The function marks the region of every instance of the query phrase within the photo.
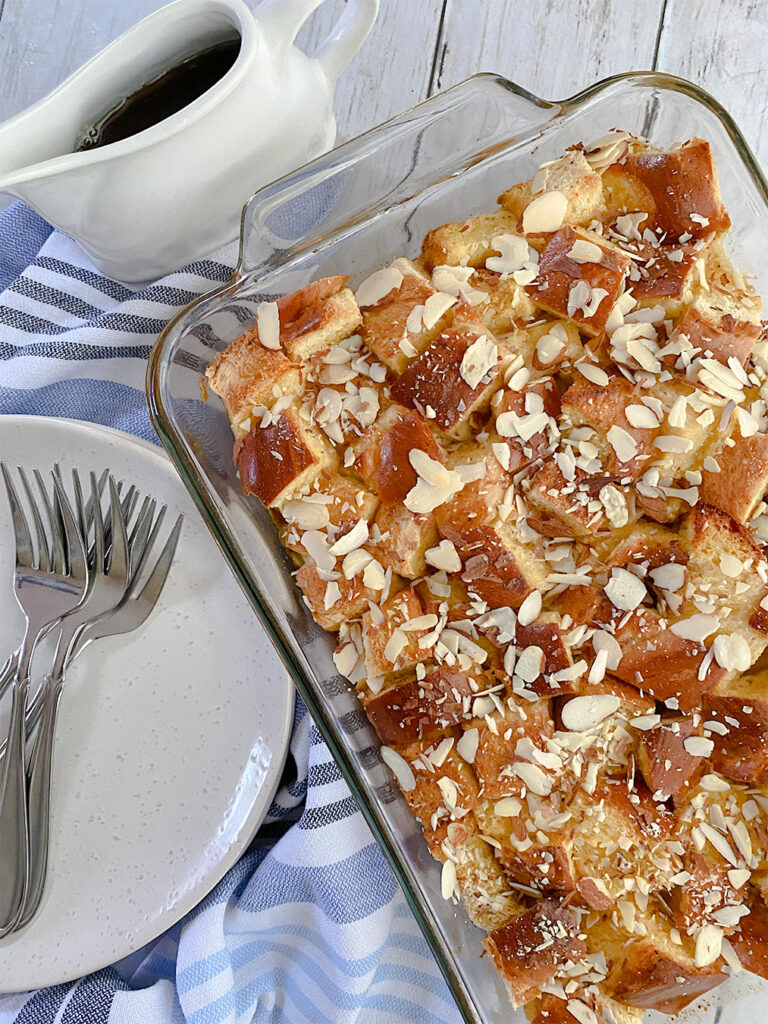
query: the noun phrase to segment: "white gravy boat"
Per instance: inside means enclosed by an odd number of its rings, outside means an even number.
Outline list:
[[[254,16],[241,0],[177,0],[138,23],[92,59],[44,99],[0,125],[0,189],[24,200],[53,225],[77,239],[103,274],[128,283],[146,282],[203,255],[236,236],[242,206],[256,189],[323,152],[334,143],[336,129],[332,106],[335,80],[355,54],[374,22],[380,0],[347,0],[347,8],[316,57],[311,59],[293,44],[300,26],[324,0],[264,0]],[[242,46],[234,65],[212,88],[177,113],[133,136],[92,150],[72,152],[82,132],[112,106],[187,57],[239,34]]]

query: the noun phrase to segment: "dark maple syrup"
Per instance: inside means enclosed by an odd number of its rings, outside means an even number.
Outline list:
[[[185,59],[122,100],[82,132],[74,148],[75,152],[102,147],[133,136],[177,113],[201,96],[226,75],[236,61],[242,41],[238,37],[214,45]]]

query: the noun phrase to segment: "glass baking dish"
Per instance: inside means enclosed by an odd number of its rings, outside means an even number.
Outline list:
[[[614,76],[563,102],[543,101],[495,74],[477,75],[329,153],[258,192],[243,210],[240,262],[230,282],[190,304],[172,320],[157,341],[149,363],[147,383],[151,413],[157,432],[315,719],[395,873],[463,1015],[470,1024],[495,1024],[526,1019],[512,1010],[489,957],[480,957],[483,934],[470,923],[462,909],[440,898],[440,867],[430,856],[420,830],[379,757],[378,741],[352,689],[333,667],[331,638],[314,624],[291,579],[292,565],[282,550],[270,517],[256,500],[242,495],[232,459],[232,436],[223,408],[214,395],[207,403],[201,394],[200,377],[213,355],[255,322],[255,306],[325,275],[350,273],[353,285],[397,255],[417,256],[424,233],[434,226],[492,208],[498,194],[577,141],[588,141],[618,126],[665,144],[699,135],[710,140],[716,156],[724,199],[734,225],[731,249],[737,265],[755,274],[759,289],[768,296],[768,186],[745,140],[725,110],[699,87],[678,78],[649,72]],[[727,981],[687,1020],[714,1021],[718,1004],[729,1003],[729,1024],[757,1024],[759,996],[743,974]]]

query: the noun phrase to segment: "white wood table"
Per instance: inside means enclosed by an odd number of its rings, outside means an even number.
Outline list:
[[[764,0],[382,0],[379,19],[363,49],[339,83],[336,105],[340,139],[347,138],[478,71],[496,71],[546,99],[561,99],[610,74],[627,70],[658,69],[690,78],[712,93],[734,116],[760,160],[768,164],[768,127],[764,126],[768,95],[768,2]],[[0,0],[0,121],[39,98],[124,29],[163,4],[163,0]],[[306,46],[315,46],[323,38],[343,7],[344,0],[327,0],[299,37]]]
[[[656,69],[692,79],[714,95],[733,115],[762,164],[768,164],[768,128],[764,125],[768,99],[768,0],[381,0],[380,17],[357,58],[339,82],[335,100],[340,142],[479,71],[496,71],[545,99],[564,99],[599,79],[622,71]],[[164,3],[159,0],[0,0],[0,121],[42,96],[123,30]],[[319,45],[339,15],[345,0],[327,0],[301,33],[300,41],[308,50]]]

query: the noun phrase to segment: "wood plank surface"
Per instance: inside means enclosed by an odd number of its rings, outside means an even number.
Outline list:
[[[764,167],[768,167],[768,124],[766,118],[768,99],[768,4],[761,0],[667,0],[659,47],[658,68],[692,80],[710,92],[732,115]]]
[[[446,88],[477,71],[491,71],[503,75],[537,95],[547,99],[566,98],[597,80],[620,71],[652,67],[659,21],[664,0],[519,0],[513,3],[494,2],[484,3],[473,0],[447,0],[442,35],[438,48],[434,85],[436,89]]]

